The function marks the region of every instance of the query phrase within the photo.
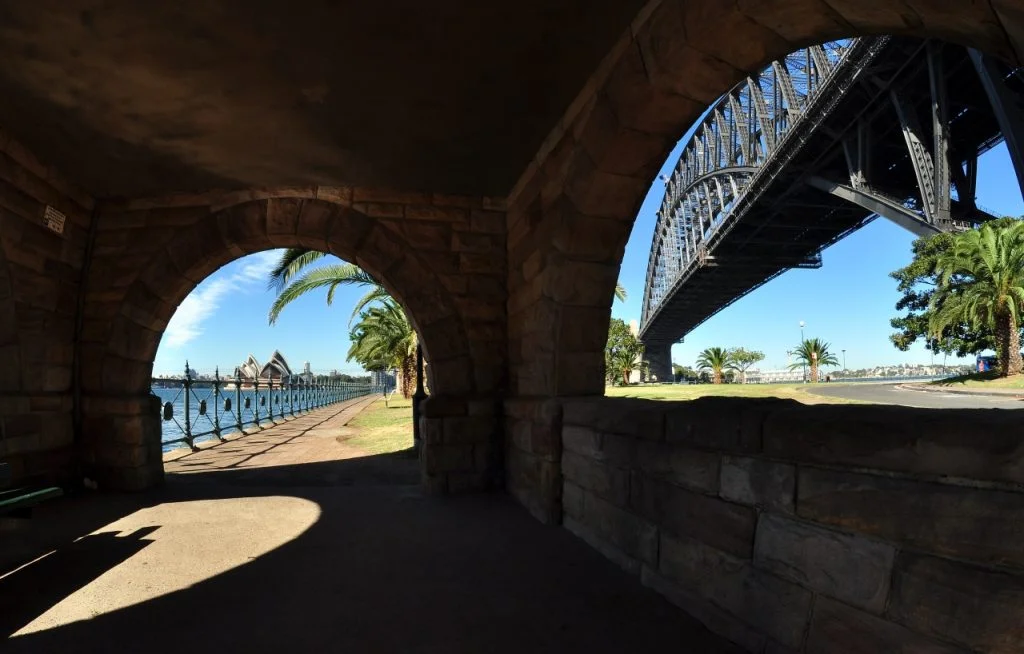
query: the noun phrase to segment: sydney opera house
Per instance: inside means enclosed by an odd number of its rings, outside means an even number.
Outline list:
[[[312,375],[309,361],[305,362],[301,373],[294,373],[281,353],[275,350],[266,364],[261,364],[251,353],[243,364],[236,367],[234,373],[236,377],[242,379],[242,387],[254,385],[257,379],[262,383],[301,382],[312,382]]]

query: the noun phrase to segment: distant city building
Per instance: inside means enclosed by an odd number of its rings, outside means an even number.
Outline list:
[[[381,386],[387,388],[394,388],[396,384],[396,376],[390,372],[384,371],[370,371],[371,384],[375,386]]]

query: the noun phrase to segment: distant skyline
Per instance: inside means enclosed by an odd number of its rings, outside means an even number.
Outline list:
[[[880,217],[862,229],[824,251],[821,270],[790,270],[709,319],[672,348],[673,362],[692,366],[700,351],[711,346],[740,346],[765,352],[762,370],[786,367],[786,351],[800,343],[799,321],[806,321],[805,336],[827,340],[840,359],[845,348],[848,368],[932,363],[932,355],[919,343],[906,353],[898,351],[888,340],[898,294],[889,273],[909,263],[914,235]],[[309,360],[315,371],[337,370],[351,374],[363,372],[358,365],[344,361],[348,346],[348,321],[353,305],[367,290],[353,286],[338,289],[333,306],[327,307],[324,293],[313,293],[292,303],[272,328],[266,318],[275,294],[266,287],[266,277],[278,255],[276,250],[246,256],[221,268],[201,283],[181,304],[163,336],[154,364],[154,375],[183,373],[186,358],[194,370],[211,373],[216,366],[229,372],[251,353],[261,362],[278,348],[294,368]],[[656,177],[641,209],[628,242],[619,278],[630,295],[625,303],[614,301],[611,315],[626,320],[639,320],[651,240],[664,187]],[[1020,216],[1024,209],[1015,174],[1004,145],[983,156],[979,166],[978,203],[996,214]],[[685,137],[666,162],[661,173],[671,172]],[[947,364],[970,363],[971,359],[947,358]]]

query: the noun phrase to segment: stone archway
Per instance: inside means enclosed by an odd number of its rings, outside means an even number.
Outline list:
[[[492,363],[490,370],[476,355],[489,349],[493,336],[467,307],[483,298],[444,276],[451,265],[444,249],[456,231],[452,222],[423,222],[410,234],[409,226],[371,217],[347,203],[285,191],[257,199],[235,197],[189,206],[110,209],[99,218],[110,225],[136,224],[136,230],[100,232],[88,286],[82,380],[85,412],[82,445],[87,468],[106,485],[138,489],[158,482],[162,474],[158,421],[148,402],[152,362],[164,329],[182,300],[196,285],[221,266],[244,255],[273,248],[303,246],[329,252],[361,266],[382,283],[406,309],[429,358],[433,396],[424,407],[426,434],[441,434],[426,440],[423,459],[426,480],[436,491],[489,485],[496,465],[493,442],[497,416],[492,395],[500,390],[501,362]],[[473,433],[457,443],[445,442],[445,432],[462,433],[472,426]],[[438,251],[422,247],[424,238],[433,238]],[[457,268],[448,277],[459,277]]]
[[[603,394],[603,354],[614,287],[625,246],[642,201],[674,144],[709,104],[749,73],[802,46],[857,35],[892,34],[938,38],[981,49],[1018,64],[1024,60],[1024,8],[1015,2],[951,3],[934,0],[795,0],[720,2],[713,0],[653,0],[622,35],[551,133],[508,197],[509,285],[509,373],[511,394],[522,398],[505,404],[510,416],[507,458],[510,489],[544,519],[556,519],[560,509],[558,479],[560,446],[555,428],[559,417],[542,398]],[[517,430],[535,432],[536,438],[510,438]],[[545,329],[522,329],[527,322]]]

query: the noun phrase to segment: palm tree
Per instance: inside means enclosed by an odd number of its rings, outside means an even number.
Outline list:
[[[931,301],[932,316],[928,330],[937,338],[947,326],[967,322],[974,329],[990,327],[995,333],[1000,365],[1000,375],[1004,377],[1020,374],[1024,369],[1021,353],[1020,333],[1021,313],[1024,309],[1024,221],[997,228],[989,224],[956,235],[952,247],[939,257],[935,267],[939,282]]]
[[[359,314],[359,320],[349,335],[351,343],[346,360],[355,360],[367,370],[399,370],[403,397],[407,398],[411,396],[415,377],[415,355],[417,344],[416,335],[403,310],[393,298],[385,298],[378,304],[366,309]]]
[[[347,360],[356,360],[367,370],[399,370],[403,396],[409,398],[415,378],[415,353],[417,342],[416,334],[401,307],[380,283],[359,267],[345,262],[329,265],[303,272],[305,268],[324,257],[325,253],[304,248],[290,248],[285,251],[269,276],[268,287],[279,291],[269,313],[269,324],[274,324],[284,308],[297,298],[316,289],[327,288],[327,305],[332,303],[336,289],[347,284],[369,286],[370,290],[355,303],[348,325],[359,315],[359,321],[350,333],[351,344]]]
[[[645,363],[642,359],[645,349],[644,344],[636,338],[632,338],[625,341],[612,353],[608,364],[612,370],[618,371],[621,376],[622,380],[624,386],[628,386],[631,373],[638,368],[642,369]]]
[[[732,356],[730,352],[724,348],[716,347],[710,347],[701,352],[696,362],[697,370],[712,370],[713,384],[721,384],[723,380],[723,371],[733,368]]]
[[[619,282],[617,282],[614,294],[615,298],[622,302],[625,302],[628,296],[627,292],[624,286]]]
[[[839,362],[835,354],[829,351],[830,344],[817,338],[804,339],[793,351],[797,361],[789,366],[793,370],[807,365],[810,370],[810,383],[818,383],[818,367],[829,365],[838,366]]]
[[[275,324],[283,309],[297,298],[315,289],[327,288],[327,304],[331,305],[337,288],[346,285],[362,285],[371,287],[369,292],[357,301],[350,318],[350,324],[356,315],[365,307],[375,301],[390,298],[389,293],[374,278],[357,266],[349,263],[343,262],[311,270],[302,274],[302,270],[326,255],[322,252],[301,248],[288,248],[282,255],[278,263],[269,275],[268,287],[278,291],[278,295],[271,307],[268,318],[271,325]]]

